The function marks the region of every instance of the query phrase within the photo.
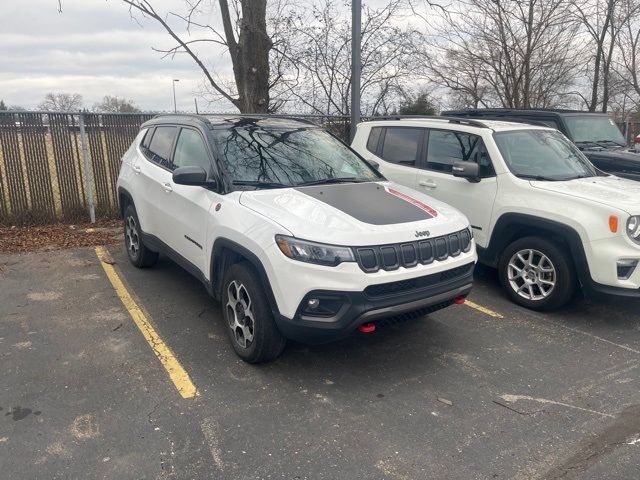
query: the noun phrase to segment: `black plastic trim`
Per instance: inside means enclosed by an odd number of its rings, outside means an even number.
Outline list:
[[[224,264],[224,259],[222,255],[223,250],[226,249],[241,256],[253,266],[257,272],[267,297],[270,308],[275,318],[279,318],[280,314],[267,273],[262,263],[258,257],[248,249],[237,243],[229,239],[221,237],[215,240],[212,250],[211,259],[211,277],[212,293],[214,297],[219,300],[222,298],[222,283],[225,271],[230,265]]]

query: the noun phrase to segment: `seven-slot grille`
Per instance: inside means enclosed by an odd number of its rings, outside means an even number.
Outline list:
[[[355,247],[356,259],[361,269],[368,273],[376,272],[381,269],[389,271],[402,267],[409,268],[414,267],[420,263],[424,265],[429,264],[436,260],[441,261],[451,257],[455,257],[471,249],[471,235],[468,228],[460,231],[444,236],[410,242],[377,246]]]

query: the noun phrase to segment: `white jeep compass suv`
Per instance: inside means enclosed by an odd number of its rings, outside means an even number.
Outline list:
[[[405,186],[418,189],[461,210],[470,219],[477,244],[480,261],[498,268],[501,283],[512,300],[526,307],[543,310],[558,307],[569,301],[578,283],[586,293],[602,293],[640,297],[640,182],[615,177],[598,170],[564,135],[551,128],[488,120],[481,121],[458,118],[433,117],[423,119],[409,118],[359,123],[352,147],[370,162],[375,163],[386,177]]]
[[[413,190],[387,181],[347,146],[311,123],[274,117],[161,116],[145,123],[123,159],[117,186],[120,207],[125,223],[125,243],[130,261],[139,268],[153,265],[161,251],[201,280],[211,295],[220,301],[232,345],[239,356],[249,362],[267,361],[281,354],[287,338],[312,343],[331,341],[357,330],[370,331],[384,318],[409,313],[428,313],[462,301],[471,289],[476,253],[469,222],[458,210]]]

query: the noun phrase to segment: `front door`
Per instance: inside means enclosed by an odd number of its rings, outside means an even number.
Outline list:
[[[170,174],[166,187],[167,191],[163,205],[165,221],[162,227],[163,237],[168,245],[207,276],[208,265],[206,260],[205,249],[207,230],[209,223],[209,213],[213,204],[218,202],[220,195],[202,186],[177,185],[173,182]],[[179,167],[190,166],[201,166],[211,177],[212,167],[209,152],[204,139],[198,130],[192,128],[182,127],[178,135],[170,169],[174,170]]]
[[[464,213],[471,223],[477,243],[480,247],[487,247],[489,240],[491,216],[497,192],[497,181],[490,158],[479,135],[449,130],[429,129],[426,141],[426,154],[421,159],[417,173],[417,189],[455,207]],[[473,161],[480,164],[480,182],[473,183],[464,178],[453,177],[452,165],[459,161]]]

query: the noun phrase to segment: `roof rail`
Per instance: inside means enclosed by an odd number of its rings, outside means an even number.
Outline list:
[[[482,128],[487,128],[493,130],[491,127],[480,121],[462,117],[437,116],[435,115],[393,115],[389,116],[372,117],[367,121],[386,120],[391,120],[414,119],[418,120],[421,119],[429,119],[446,121],[450,123],[466,125]]]

